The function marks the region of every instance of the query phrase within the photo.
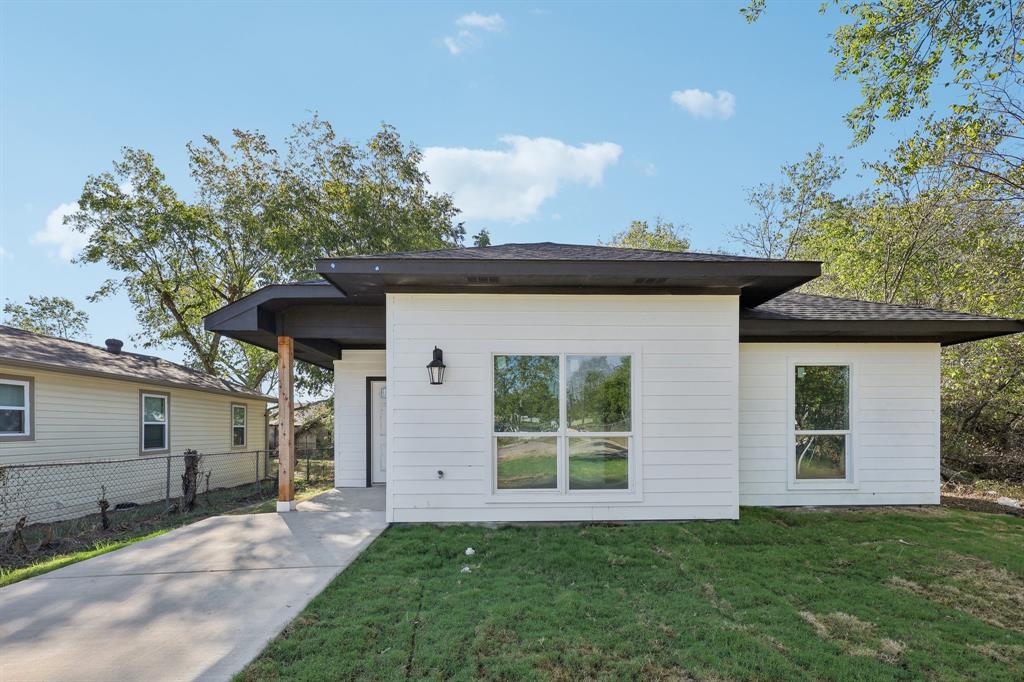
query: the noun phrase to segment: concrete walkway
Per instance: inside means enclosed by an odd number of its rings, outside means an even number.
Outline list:
[[[216,516],[119,550],[0,589],[0,682],[31,680],[226,680],[239,670],[384,529],[384,490],[377,488],[333,490],[299,505],[299,513]]]

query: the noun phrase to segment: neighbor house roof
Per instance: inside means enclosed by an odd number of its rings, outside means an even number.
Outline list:
[[[250,390],[241,385],[158,357],[128,352],[115,353],[91,344],[39,334],[13,327],[0,325],[0,365],[45,369],[51,371],[133,381],[141,383],[194,390],[260,400],[274,400],[257,391]]]
[[[905,340],[938,341],[946,345],[1024,331],[1024,321],[906,305],[890,304],[794,292],[787,292],[758,306],[741,310],[740,319],[741,340],[808,340],[813,337],[828,340]]]

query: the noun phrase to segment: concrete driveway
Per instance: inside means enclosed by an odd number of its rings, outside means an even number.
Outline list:
[[[225,680],[238,671],[385,528],[383,488],[334,490],[299,505],[299,512],[284,514],[256,514],[213,517],[120,550],[55,571],[0,589],[0,682],[31,680]]]

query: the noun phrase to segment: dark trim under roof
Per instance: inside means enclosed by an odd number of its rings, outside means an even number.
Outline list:
[[[385,292],[636,294],[651,295],[730,294],[740,296],[739,338],[740,342],[883,341],[936,342],[948,345],[1024,331],[1024,321],[796,293],[790,290],[820,275],[819,262],[774,260],[723,255],[540,243],[320,259],[316,269],[327,279],[268,286],[205,317],[205,328],[276,352],[278,335],[294,337],[296,358],[330,369],[345,349],[384,349],[386,340],[384,298]]]
[[[381,304],[386,292],[495,293],[557,293],[590,294],[618,293],[637,294],[739,294],[742,305],[755,306],[820,276],[821,267],[818,261],[773,260],[718,254],[631,249],[603,246],[569,245],[546,242],[535,244],[516,244],[407,253],[317,259],[316,271],[353,301]]]

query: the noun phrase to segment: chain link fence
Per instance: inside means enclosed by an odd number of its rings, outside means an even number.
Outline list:
[[[66,461],[25,464],[0,465],[0,560],[4,554],[34,554],[51,546],[75,544],[72,539],[96,539],[118,531],[157,528],[255,504],[277,497],[278,452],[272,449],[210,453],[187,451],[183,454],[117,459]],[[295,479],[297,490],[334,486],[333,448],[297,450]]]

